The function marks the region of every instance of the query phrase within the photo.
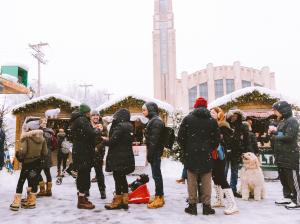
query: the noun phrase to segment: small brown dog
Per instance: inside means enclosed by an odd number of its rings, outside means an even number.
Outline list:
[[[254,153],[249,152],[243,154],[242,157],[243,162],[243,166],[241,170],[241,187],[242,199],[245,200],[249,200],[249,197],[250,193],[254,195],[254,200],[258,201],[264,198],[266,194],[264,178],[262,170],[260,167],[260,163],[257,157]]]

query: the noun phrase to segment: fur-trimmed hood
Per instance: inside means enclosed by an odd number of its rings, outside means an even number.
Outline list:
[[[221,129],[221,127],[225,127],[229,129],[231,129],[231,128],[228,122],[224,120],[219,122],[218,121],[218,125]]]
[[[29,138],[31,139],[35,142],[38,143],[42,143],[44,139],[43,135],[43,131],[41,130],[31,130],[33,131],[23,132],[22,131],[21,137],[21,141],[26,140],[24,139]]]

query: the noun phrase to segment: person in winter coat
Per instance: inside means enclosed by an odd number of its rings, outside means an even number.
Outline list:
[[[241,194],[237,192],[238,171],[242,153],[248,152],[249,142],[249,134],[248,127],[242,123],[243,121],[243,115],[242,111],[237,109],[233,111],[231,116],[229,118],[230,122],[230,126],[233,130],[233,134],[231,140],[231,151],[228,151],[228,153],[227,160],[231,167],[231,174],[230,185],[233,191],[235,197],[237,197],[241,198]],[[225,168],[225,174],[227,178],[227,174],[228,168]]]
[[[28,183],[28,187],[27,192],[28,192],[27,199],[22,203],[22,207],[27,208],[35,208],[36,204],[36,199],[39,176],[41,170],[40,166],[41,162],[41,157],[46,156],[48,152],[47,147],[46,141],[43,136],[43,131],[39,129],[39,120],[30,121],[24,125],[24,128],[21,135],[21,149],[16,152],[16,158],[22,163],[22,167],[19,178],[13,203],[10,205],[10,209],[14,211],[20,210],[21,203],[21,199],[23,188],[24,183],[27,178]]]
[[[108,132],[106,126],[104,126],[102,120],[100,120],[100,115],[98,111],[94,110],[91,113],[91,122],[93,127],[95,128],[99,128],[101,132],[101,135],[97,136],[96,140],[95,155],[93,162],[93,166],[95,170],[96,175],[94,183],[95,182],[97,182],[101,197],[101,199],[106,199],[106,193],[105,188],[106,190],[105,182],[105,178],[103,172],[103,161],[105,153],[105,147],[102,143],[101,145],[102,139],[101,137],[106,137],[108,136]],[[92,181],[93,183],[93,178]]]
[[[58,143],[57,160],[57,177],[63,176],[66,169],[66,165],[69,154],[70,153],[64,153],[62,149],[63,147],[62,143],[66,140],[66,134],[64,130],[64,129],[60,128],[58,133],[57,136]],[[63,168],[61,171],[61,162],[63,164]]]
[[[106,172],[113,172],[113,176],[115,183],[115,191],[116,193],[111,203],[104,206],[107,210],[121,209],[128,209],[128,184],[126,176],[134,171],[135,167],[135,163],[132,145],[133,141],[133,126],[130,122],[130,112],[126,109],[121,108],[113,116],[113,120],[112,125],[109,132],[109,138],[103,137],[103,144],[109,147],[107,156],[106,161]]]
[[[278,167],[280,181],[283,187],[283,194],[284,198],[276,201],[275,203],[278,205],[286,205],[285,207],[288,209],[300,209],[300,192],[299,161],[299,148],[297,143],[297,139],[299,130],[299,125],[297,120],[293,117],[291,105],[284,101],[279,101],[273,105],[273,109],[275,114],[278,118],[280,120],[272,138],[274,144],[275,158],[276,163]]]
[[[217,121],[211,117],[210,112],[207,108],[207,101],[203,98],[199,96],[194,105],[194,110],[184,118],[180,126],[178,134],[178,142],[180,147],[183,152],[183,161],[184,165],[187,169],[188,176],[187,180],[189,200],[189,205],[185,210],[185,212],[193,215],[197,215],[197,180],[199,179],[201,183],[202,193],[203,213],[205,215],[215,214],[215,210],[211,208],[211,189],[212,167],[212,155],[211,157],[212,150],[219,146],[220,134]]]
[[[145,133],[145,137],[147,152],[147,161],[151,164],[152,176],[154,180],[155,184],[155,198],[148,203],[147,207],[151,209],[162,207],[165,203],[164,197],[163,180],[161,172],[161,157],[163,153],[164,148],[163,139],[163,134],[165,126],[164,122],[160,118],[157,104],[152,102],[148,102],[143,105],[142,110],[143,115],[149,119],[149,120],[146,126]]]
[[[259,150],[257,140],[255,133],[252,132],[251,122],[250,124],[249,121],[245,121],[247,122],[243,122],[246,127],[247,130],[248,128],[249,140],[248,146],[247,148],[248,152],[251,152],[258,156],[259,154]]]
[[[2,127],[3,122],[3,118],[1,116],[0,119],[0,169],[1,171],[4,165],[4,152],[5,140],[6,138],[5,133]]]
[[[40,129],[43,131],[45,140],[47,144],[48,152],[47,156],[43,157],[41,161],[41,170],[45,172],[44,173],[46,177],[46,184],[43,179],[42,174],[40,174],[39,179],[39,184],[40,190],[38,194],[37,193],[37,197],[41,197],[45,196],[49,197],[52,196],[52,179],[50,169],[52,165],[52,153],[53,149],[52,138],[55,137],[54,131],[50,128],[46,128],[47,123],[47,119],[41,119]]]
[[[88,199],[85,194],[85,192],[89,192],[90,186],[91,184],[90,179],[90,174],[94,156],[95,156],[95,143],[96,137],[100,134],[100,130],[93,128],[90,122],[90,112],[91,110],[89,106],[85,104],[81,104],[78,111],[72,112],[70,121],[71,125],[71,133],[73,144],[72,154],[74,167],[78,172],[76,181],[78,193],[78,202],[77,207],[80,209],[94,209],[95,207]]]
[[[238,209],[234,197],[233,192],[229,185],[225,176],[225,165],[226,161],[225,159],[227,152],[231,147],[231,140],[233,132],[225,118],[225,115],[222,109],[218,107],[211,109],[211,116],[217,121],[220,131],[220,143],[218,147],[215,152],[216,159],[213,156],[213,163],[212,176],[216,193],[216,200],[213,205],[213,207],[225,207],[224,214],[229,215],[234,214],[238,212]],[[226,203],[224,203],[224,193],[225,197]]]

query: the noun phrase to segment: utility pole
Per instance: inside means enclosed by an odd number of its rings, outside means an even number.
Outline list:
[[[109,100],[111,95],[113,95],[113,93],[104,93],[105,96],[107,96],[107,100]]]
[[[45,64],[46,64],[46,60],[44,60],[44,58],[45,54],[41,51],[41,47],[50,45],[47,43],[43,43],[41,42],[37,44],[29,44],[29,46],[32,50],[33,48],[34,53],[32,53],[32,56],[36,58],[38,62],[38,87],[37,96],[40,96],[41,83],[40,72],[40,63]]]
[[[87,88],[94,86],[90,84],[82,84],[78,86],[80,87],[84,87],[85,91],[84,96],[84,102],[86,102],[87,92]]]

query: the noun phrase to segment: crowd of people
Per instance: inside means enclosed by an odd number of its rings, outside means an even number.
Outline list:
[[[112,173],[115,184],[115,193],[110,204],[105,205],[106,210],[123,209],[128,210],[128,198],[129,188],[126,176],[135,170],[135,162],[132,145],[134,141],[134,128],[130,120],[130,111],[122,107],[114,114],[111,126],[109,130],[103,122],[98,111],[92,111],[88,105],[82,103],[77,111],[72,112],[70,122],[70,130],[68,134],[61,127],[56,135],[51,129],[46,127],[47,122],[45,119],[33,118],[25,121],[21,138],[21,150],[17,151],[16,158],[22,163],[22,167],[13,202],[9,209],[16,211],[21,207],[26,208],[36,208],[36,197],[51,196],[52,180],[50,171],[51,163],[51,153],[54,149],[53,137],[57,138],[58,151],[57,156],[57,168],[58,176],[62,176],[68,169],[76,172],[77,204],[78,209],[94,209],[95,205],[89,200],[89,193],[91,185],[91,169],[94,168],[96,175],[92,180],[98,184],[101,199],[106,199],[106,191],[105,178],[102,170],[105,151],[105,147],[108,147],[105,170]],[[188,207],[184,209],[187,214],[197,215],[197,205],[200,201],[203,205],[202,214],[207,215],[215,214],[213,207],[225,207],[224,212],[227,216],[239,212],[235,197],[241,197],[240,193],[237,188],[239,170],[243,153],[252,152],[258,155],[256,136],[251,131],[251,122],[244,121],[242,111],[234,110],[226,114],[218,107],[207,110],[207,101],[199,96],[194,105],[194,109],[182,121],[178,134],[177,140],[182,152],[184,168],[180,182],[187,179],[188,197]],[[284,101],[280,101],[273,105],[274,112],[278,119],[278,125],[269,129],[283,191],[284,198],[274,202],[291,209],[300,207],[299,151],[297,141],[299,125],[293,116],[291,105]],[[146,207],[150,209],[163,207],[165,203],[163,177],[161,170],[161,159],[165,145],[165,124],[159,116],[158,106],[152,102],[146,102],[141,109],[143,114],[149,120],[145,128],[144,134],[147,151],[147,160],[151,167],[152,175],[155,185],[155,194]],[[69,151],[64,151],[64,143],[66,139],[72,143],[72,168],[65,169]],[[27,198],[22,199],[23,184],[28,181]],[[212,182],[213,180],[216,197],[212,201]],[[230,166],[230,184],[226,179]],[[46,177],[45,181],[42,176],[42,170]]]

